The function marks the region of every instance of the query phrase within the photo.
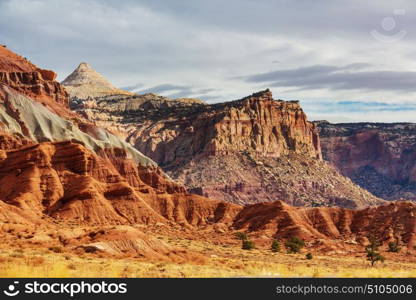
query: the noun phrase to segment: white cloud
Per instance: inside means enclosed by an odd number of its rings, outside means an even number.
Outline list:
[[[285,1],[259,0],[201,1],[191,0],[166,1],[60,0],[1,0],[0,5],[0,41],[42,67],[57,70],[61,80],[82,61],[88,62],[118,86],[139,86],[143,90],[169,85],[182,87],[177,94],[204,97],[209,101],[224,101],[236,99],[266,87],[264,83],[247,81],[238,77],[281,70],[302,68],[315,65],[342,66],[358,63],[368,63],[367,72],[412,72],[416,70],[416,61],[414,56],[415,36],[412,31],[416,22],[414,1],[347,1]],[[276,98],[301,100],[305,103],[317,103],[314,109],[306,105],[305,110],[315,116],[321,101],[352,100],[414,103],[416,98],[413,90],[398,89],[392,86],[381,89],[363,89],[364,83],[346,90],[328,87],[323,81],[322,88],[276,86],[271,88]],[[402,39],[394,43],[384,43],[372,37],[369,32],[374,29],[388,35],[404,29],[408,34]],[[370,113],[362,114],[347,112],[341,115],[337,112],[321,114],[333,118],[347,118],[350,114],[354,120],[370,120]],[[398,24],[392,32],[383,32],[381,22],[385,16],[393,16]],[[399,121],[413,120],[409,112],[391,112],[388,118]],[[405,16],[394,15],[394,8],[405,8]],[[162,94],[173,93],[166,89]]]

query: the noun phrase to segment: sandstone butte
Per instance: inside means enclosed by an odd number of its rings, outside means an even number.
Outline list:
[[[223,232],[231,237],[234,230],[246,230],[270,238],[283,238],[298,235],[317,247],[343,247],[352,243],[360,243],[371,234],[377,235],[384,241],[400,238],[411,252],[415,244],[416,206],[408,202],[395,202],[385,205],[357,210],[332,207],[307,208],[293,207],[279,201],[242,206],[187,193],[184,187],[174,182],[152,161],[120,139],[70,111],[66,104],[68,100],[65,90],[52,78],[37,77],[30,81],[10,81],[10,72],[19,78],[26,78],[27,73],[43,71],[6,49],[0,49],[0,61],[5,75],[0,83],[0,117],[1,122],[0,149],[0,227],[4,236],[21,231],[32,231],[27,243],[47,244],[56,243],[64,247],[104,252],[116,255],[130,250],[144,257],[177,260],[199,259],[196,254],[172,247],[141,231],[139,226],[162,226],[166,231],[181,228],[197,236],[201,232]],[[315,159],[319,154],[318,143],[300,146],[301,151],[306,149]],[[33,85],[44,87],[52,84],[56,89],[32,89]],[[46,237],[41,232],[46,228],[53,229],[54,233]],[[212,150],[230,151],[224,143],[219,149],[213,146]],[[298,129],[307,130],[313,126],[300,123]],[[262,145],[259,150],[268,152]],[[312,131],[309,140],[314,141]],[[59,103],[61,110],[55,109]]]

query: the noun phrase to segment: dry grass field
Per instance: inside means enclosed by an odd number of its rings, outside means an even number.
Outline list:
[[[305,251],[301,254],[274,253],[267,249],[242,250],[238,244],[232,245],[228,244],[216,245],[205,241],[159,236],[157,237],[169,244],[200,253],[206,257],[205,261],[190,263],[179,263],[155,261],[147,261],[142,258],[127,257],[123,258],[105,257],[100,254],[84,253],[80,254],[63,248],[21,248],[3,247],[0,251],[0,277],[185,277],[329,277],[416,277],[416,260],[403,254],[389,254],[383,253],[387,258],[384,263],[378,263],[373,267],[366,261],[364,253],[358,253],[347,256],[341,255],[326,256],[315,254],[311,260],[305,259]]]

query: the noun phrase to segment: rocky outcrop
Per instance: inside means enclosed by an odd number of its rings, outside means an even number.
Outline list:
[[[138,111],[144,111],[150,114],[157,114],[157,111],[178,107],[200,105],[207,104],[203,101],[198,99],[188,98],[184,98],[172,99],[151,93],[128,96],[113,95],[91,98],[83,99],[75,98],[71,99],[70,104],[71,109],[82,113],[85,109],[89,109],[91,114],[98,113],[104,114],[101,117],[93,118],[98,120],[105,119],[105,117],[110,118],[114,114],[126,114]]]
[[[131,256],[143,258],[149,260],[182,262],[180,263],[198,262],[205,261],[202,256],[186,250],[171,246],[157,238],[146,233],[142,232],[138,229],[131,226],[120,225],[118,226],[102,226],[89,232],[81,232],[77,235],[76,233],[69,234],[60,232],[60,238],[65,240],[68,245],[84,252],[91,253],[104,254],[121,257]]]
[[[236,102],[227,103],[224,110],[220,109],[220,113],[221,117],[214,126],[215,136],[205,147],[204,151],[216,154],[225,154],[243,151],[251,152],[261,156],[274,157],[279,157],[293,153],[301,154],[319,159],[321,158],[319,139],[318,135],[313,124],[307,121],[306,116],[297,101],[290,101],[274,100],[271,91],[267,90],[252,95]]]
[[[255,155],[269,157],[279,157],[293,152],[320,159],[321,155],[320,150],[319,137],[313,125],[306,120],[306,116],[297,102],[274,101],[271,92],[267,90],[237,101],[219,104],[181,108],[167,113],[159,112],[159,116],[144,116],[147,120],[140,120],[140,115],[127,116],[122,122],[136,121],[141,125],[129,135],[128,141],[141,151],[156,161],[162,166],[177,165],[182,163],[197,155],[228,155],[239,152],[249,152]]]
[[[146,203],[145,198],[157,198],[159,194],[170,193],[184,193],[183,188],[166,179],[162,174],[138,167],[136,163],[123,157],[112,156],[111,159],[105,159],[88,150],[80,143],[69,142],[42,143],[13,150],[2,151],[0,157],[0,199],[6,203],[20,208],[25,212],[40,216],[44,214],[60,219],[74,219],[80,223],[97,224],[153,223],[164,219]],[[116,158],[122,161],[112,163]]]
[[[21,93],[36,99],[43,100],[49,98],[61,105],[67,106],[68,102],[68,95],[64,88],[59,83],[55,81],[57,75],[53,71],[41,69],[32,64],[25,59],[15,54],[6,48],[0,46],[0,83],[8,86]]]
[[[77,98],[84,99],[97,97],[101,96],[112,95],[133,95],[133,93],[119,89],[114,86],[109,82],[100,74],[93,69],[89,64],[83,62],[61,83],[65,87],[69,93],[71,98]]]
[[[320,133],[323,155],[326,160],[334,164],[344,175],[349,177],[356,183],[379,197],[390,200],[401,199],[416,200],[416,152],[415,148],[416,142],[416,124],[408,123],[357,123],[331,124],[327,122],[317,122]]]

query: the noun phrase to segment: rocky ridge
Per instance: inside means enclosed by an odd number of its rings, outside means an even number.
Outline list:
[[[38,100],[39,101],[43,101],[47,104],[46,100],[50,98],[57,103],[66,106],[68,105],[68,95],[64,88],[55,81],[57,74],[50,70],[40,69],[26,59],[12,52],[4,46],[0,46],[0,83],[9,86],[15,90]]]

